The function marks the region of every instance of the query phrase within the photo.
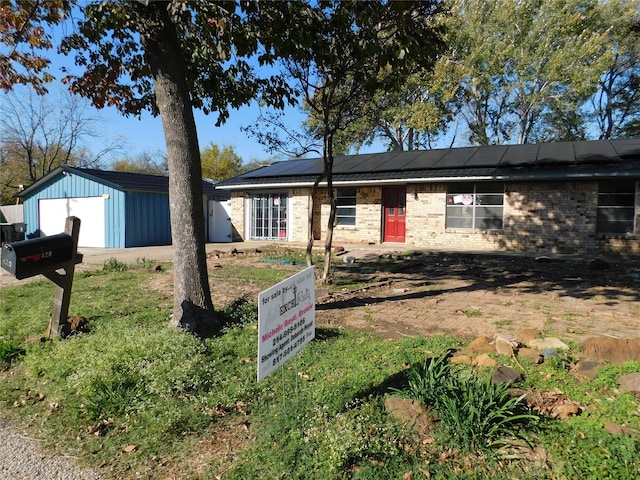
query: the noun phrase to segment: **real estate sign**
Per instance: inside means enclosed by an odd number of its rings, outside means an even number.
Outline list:
[[[290,358],[300,351],[303,347],[315,337],[315,280],[314,267],[309,267],[259,294],[258,302],[258,337],[257,379],[260,381],[286,362]]]

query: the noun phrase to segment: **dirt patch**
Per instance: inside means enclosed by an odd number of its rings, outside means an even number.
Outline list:
[[[365,286],[357,290],[334,294],[319,299],[317,310],[318,324],[341,328],[352,328],[371,331],[387,338],[410,336],[452,335],[467,338],[485,335],[491,338],[498,334],[514,335],[523,328],[538,329],[546,335],[554,334],[573,341],[581,341],[588,337],[599,335],[623,338],[636,337],[640,320],[640,264],[634,261],[597,263],[587,260],[538,258],[502,255],[443,254],[419,254],[409,255],[382,255],[375,261],[357,261],[353,264],[336,265],[334,283],[348,275],[361,279]]]
[[[498,334],[513,335],[525,328],[540,330],[545,335],[555,335],[569,341],[580,342],[591,336],[636,338],[640,321],[640,261],[609,261],[605,264],[588,259],[534,257],[503,255],[425,253],[397,254],[369,252],[351,263],[343,261],[347,254],[336,259],[331,280],[330,295],[318,290],[316,320],[319,326],[365,330],[387,338],[414,336],[452,335],[468,339],[483,335],[492,338]],[[226,264],[245,264],[257,268],[290,268],[293,273],[301,267],[263,263],[259,252],[238,255],[222,254],[207,259],[214,305],[219,308],[244,295],[254,299],[266,287],[246,281],[239,285],[226,278]],[[149,287],[165,292],[169,297],[173,291],[169,273],[154,278]]]

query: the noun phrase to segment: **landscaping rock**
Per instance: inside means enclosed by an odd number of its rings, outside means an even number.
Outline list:
[[[544,359],[538,350],[533,349],[525,347],[518,349],[518,357],[523,358],[530,362],[534,364],[538,364],[542,363]]]
[[[538,349],[540,352],[548,348],[552,348],[558,350],[569,350],[569,346],[556,337],[545,337],[547,338],[534,339],[530,340],[527,345],[528,347]]]
[[[495,350],[499,355],[503,355],[512,356],[515,354],[515,348],[513,344],[514,342],[511,340],[501,336],[497,336],[495,343]]]
[[[496,365],[496,361],[492,358],[488,355],[490,354],[483,353],[477,357],[473,360],[473,365],[481,367],[495,367]]]
[[[521,381],[522,377],[520,373],[510,367],[506,366],[500,366],[493,371],[492,376],[492,383],[495,385],[502,383],[513,384]]]
[[[423,402],[416,400],[412,400],[396,396],[391,396],[386,398],[384,405],[387,412],[403,424],[411,427],[421,436],[429,435],[433,430],[437,420],[427,409]]]
[[[488,353],[492,353],[495,351],[493,346],[491,344],[489,339],[485,336],[479,336],[470,343],[466,348],[467,353],[471,354]]]
[[[451,364],[455,364],[472,365],[473,362],[471,357],[468,355],[454,355],[449,360]]]
[[[602,367],[602,363],[595,361],[579,361],[571,371],[572,375],[580,381],[593,381],[595,378],[599,369]]]
[[[545,348],[541,353],[544,359],[546,359],[550,357],[558,356],[558,351],[554,348]]]
[[[582,353],[586,359],[617,364],[621,364],[630,360],[636,360],[640,361],[640,339],[621,339],[601,337],[591,337],[584,341],[582,345]]]
[[[630,392],[636,394],[640,393],[640,372],[629,373],[618,378],[618,381],[620,390]]]
[[[522,344],[529,346],[529,342],[532,340],[541,338],[541,333],[539,330],[531,328],[527,328],[521,330],[517,332],[516,337]]]

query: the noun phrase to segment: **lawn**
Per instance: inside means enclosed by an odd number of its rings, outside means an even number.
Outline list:
[[[438,336],[392,340],[348,329],[317,328],[316,339],[281,370],[256,383],[257,309],[253,299],[243,296],[218,307],[227,327],[217,338],[199,338],[167,327],[172,302],[165,291],[147,288],[160,274],[148,268],[114,268],[113,261],[109,267],[76,274],[70,313],[88,318],[89,331],[62,341],[41,341],[53,303],[54,287],[46,280],[0,289],[0,361],[3,368],[0,407],[1,415],[41,437],[52,450],[73,456],[115,478],[236,479],[262,478],[367,479],[471,478],[600,479],[640,478],[640,443],[634,434],[611,435],[603,426],[610,421],[637,429],[640,424],[638,398],[617,390],[616,377],[623,372],[640,371],[638,362],[603,368],[593,382],[578,382],[566,370],[574,352],[567,353],[564,361],[535,366],[522,362],[524,378],[517,394],[495,390],[487,380],[489,371],[479,368],[445,366],[445,376],[429,366],[446,365],[447,353],[463,346],[461,338]],[[522,391],[558,392],[583,406],[581,414],[562,420],[542,416],[515,402]],[[391,395],[420,399],[434,419],[434,429],[426,436],[387,413],[383,403]],[[277,282],[292,274],[292,266],[266,262],[264,277],[256,266],[251,281]],[[232,286],[248,281],[246,267],[225,265],[224,276]],[[496,357],[498,361],[520,369],[508,357]],[[496,400],[495,409],[485,405]]]

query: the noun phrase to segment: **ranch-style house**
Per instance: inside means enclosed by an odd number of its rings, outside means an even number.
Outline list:
[[[630,256],[640,254],[640,138],[534,144],[485,146],[417,151],[402,151],[334,157],[333,184],[337,206],[333,244],[389,244],[423,249],[552,253],[586,253]],[[309,240],[309,208],[314,207],[313,240],[325,241],[329,212],[326,179],[321,180],[315,202],[311,202],[312,186],[324,170],[321,157],[278,162],[221,182],[215,187],[231,192],[232,240],[237,241],[275,241],[305,243]]]

